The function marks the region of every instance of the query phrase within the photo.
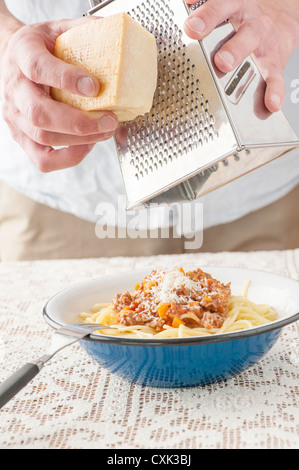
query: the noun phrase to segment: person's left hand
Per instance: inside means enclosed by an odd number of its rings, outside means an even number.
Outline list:
[[[299,37],[299,0],[286,0],[282,2],[275,2],[271,0],[209,0],[191,14],[185,23],[186,34],[193,39],[203,39],[216,27],[229,18],[236,30],[236,34],[222,46],[215,56],[214,61],[218,69],[224,73],[232,71],[247,57],[253,53],[257,60],[261,72],[266,82],[265,105],[271,112],[277,112],[281,107],[285,98],[284,68],[290,56],[298,45]],[[195,4],[199,0],[185,0],[189,4]]]

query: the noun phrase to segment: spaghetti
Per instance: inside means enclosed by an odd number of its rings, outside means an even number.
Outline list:
[[[137,285],[133,293],[126,291],[115,295],[114,299],[109,303],[95,305],[89,313],[81,312],[81,317],[85,322],[102,324],[108,326],[112,326],[116,329],[100,329],[98,333],[118,336],[146,338],[176,338],[217,334],[225,333],[250,328],[268,323],[277,319],[277,314],[273,307],[266,305],[258,305],[248,299],[247,294],[249,283],[245,284],[243,294],[239,296],[231,295],[230,283],[225,285],[200,269],[185,273],[181,267],[167,270],[154,270]]]

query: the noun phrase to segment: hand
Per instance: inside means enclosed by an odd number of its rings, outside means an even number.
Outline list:
[[[9,127],[13,138],[18,142],[35,165],[43,172],[49,172],[74,166],[80,163],[96,143],[111,138],[118,124],[116,116],[111,112],[84,112],[62,103],[54,101],[50,95],[50,87],[56,87],[83,96],[96,96],[100,89],[99,81],[85,70],[63,62],[52,55],[54,50],[56,38],[65,31],[85,21],[97,21],[95,17],[87,17],[79,20],[67,20],[48,22],[27,26],[23,26],[11,36],[1,62],[1,95],[3,116]]]
[[[226,73],[236,68],[246,57],[253,54],[257,60],[261,72],[266,82],[265,105],[271,113],[280,110],[284,100],[285,89],[283,70],[290,56],[298,45],[299,37],[299,0],[285,0],[279,3],[272,0],[209,0],[190,15],[185,24],[185,30],[189,37],[196,39],[201,39],[208,35],[216,26],[229,18],[236,30],[236,34],[222,46],[215,56],[215,64],[220,71]],[[195,4],[199,0],[187,0],[187,4]]]

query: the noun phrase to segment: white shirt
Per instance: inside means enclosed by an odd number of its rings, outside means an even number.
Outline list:
[[[0,179],[18,191],[39,202],[59,210],[70,213],[88,221],[97,222],[99,218],[97,207],[99,203],[108,202],[116,207],[119,202],[119,195],[124,198],[125,192],[113,140],[97,144],[90,154],[77,167],[46,174],[40,173],[17,143],[13,141],[6,123],[0,118],[1,155],[0,160]],[[249,213],[259,209],[279,199],[285,195],[299,183],[299,149],[298,149],[200,198],[203,207],[204,227],[206,228],[233,221]],[[25,23],[31,23],[66,18],[80,18],[89,8],[89,2],[85,0],[60,1],[56,0],[6,0],[7,6],[16,17]],[[299,106],[299,91],[297,95],[298,100],[294,99],[294,81],[298,75],[299,61],[299,46],[285,68],[286,90],[285,112],[299,136],[298,114]],[[163,209],[156,217],[156,224],[161,225],[168,223],[167,209]]]

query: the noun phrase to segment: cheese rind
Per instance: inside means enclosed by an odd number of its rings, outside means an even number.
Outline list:
[[[112,110],[121,121],[129,121],[150,111],[157,84],[157,47],[155,37],[127,14],[123,13],[88,22],[71,29],[59,36],[56,41],[54,55],[58,58],[66,62],[83,68],[99,79],[101,87],[97,97],[84,97],[55,88],[51,88],[51,95],[55,100],[60,101],[86,111]]]

